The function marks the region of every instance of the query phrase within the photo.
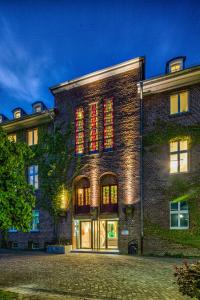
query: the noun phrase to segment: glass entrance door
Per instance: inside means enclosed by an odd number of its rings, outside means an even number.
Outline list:
[[[80,229],[81,237],[80,235],[81,241],[80,245],[81,243],[81,248],[89,248],[90,250],[91,246],[91,222],[89,221],[81,221],[80,223],[81,231]]]

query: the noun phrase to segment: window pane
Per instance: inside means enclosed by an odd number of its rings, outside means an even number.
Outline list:
[[[171,154],[170,157],[170,173],[177,173],[178,171],[178,155],[176,154]]]
[[[180,172],[187,172],[188,170],[188,153],[180,153]]]
[[[38,144],[38,129],[34,129],[34,145]]]
[[[177,141],[173,141],[171,142],[170,143],[170,152],[177,152],[178,150],[178,142]]]
[[[90,205],[90,188],[85,188],[85,205]]]
[[[109,204],[109,186],[104,186],[103,189],[103,204]]]
[[[10,134],[9,136],[8,134],[8,139],[13,142],[16,142],[17,138],[16,140],[16,134]]]
[[[111,202],[112,204],[116,204],[117,202],[117,186],[112,186],[110,187],[111,189]]]
[[[170,98],[170,114],[174,114],[178,113],[178,94],[174,95],[171,95]]]
[[[181,202],[180,203],[180,208],[181,212],[183,210],[188,210],[188,203],[185,201]]]
[[[84,204],[84,189],[83,188],[79,188],[77,192],[78,193],[77,198],[78,196],[78,206],[83,206]]]
[[[189,217],[188,213],[181,213],[180,216],[180,227],[188,227],[189,221]]]
[[[171,201],[171,211],[178,211],[178,203],[172,203]]]
[[[29,146],[33,145],[33,132],[34,131],[30,130],[28,132],[28,144]]]
[[[33,219],[32,224],[32,230],[35,231],[39,230],[39,211],[35,210],[33,210],[32,215]]]
[[[187,112],[188,110],[188,92],[184,92],[180,93],[180,112]]]
[[[176,215],[176,213],[172,213],[174,214],[171,214],[171,227],[178,227],[178,212]]]
[[[180,151],[188,150],[188,140],[181,140],[180,143]]]
[[[179,63],[174,63],[176,64],[172,64],[170,67],[170,69],[171,73],[181,70],[181,64]]]

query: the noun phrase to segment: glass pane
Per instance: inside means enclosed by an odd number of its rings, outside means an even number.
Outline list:
[[[116,221],[107,221],[107,244],[108,248],[118,248],[118,222]]]
[[[103,189],[103,204],[109,204],[109,186],[104,186]]]
[[[176,215],[176,213],[172,213],[174,214],[171,214],[171,227],[178,227],[178,212]]]
[[[178,211],[178,203],[172,203],[171,201],[171,211]]]
[[[77,202],[78,206],[83,206],[84,204],[84,189],[83,188],[79,188],[77,191],[77,196],[78,200],[77,198],[78,202],[78,204]]]
[[[30,130],[28,132],[28,144],[29,146],[33,145],[33,132],[34,131]]]
[[[174,95],[171,95],[170,98],[170,114],[174,114],[178,113],[178,94]]]
[[[117,202],[117,186],[111,186],[111,202],[112,204],[116,204]]]
[[[34,129],[34,143],[35,145],[38,144],[38,130],[36,129]]]
[[[8,134],[8,139],[11,141],[16,142],[16,134],[10,134],[9,136]]]
[[[178,155],[176,154],[171,154],[170,157],[170,173],[177,173],[178,171]]]
[[[90,188],[85,188],[85,205],[90,205]]]
[[[181,140],[180,143],[180,151],[188,150],[188,140]]]
[[[35,175],[35,181],[34,185],[35,189],[38,189],[39,185],[38,187],[38,175]]]
[[[187,172],[188,170],[188,153],[180,153],[180,172]]]
[[[106,221],[100,221],[100,249],[105,249],[106,247]]]
[[[177,152],[178,150],[178,142],[176,141],[171,141],[170,144],[170,152]]]
[[[81,222],[81,248],[91,248],[91,222]]]
[[[180,227],[188,227],[189,221],[189,217],[188,213],[181,213],[180,216]]]
[[[188,203],[185,201],[181,202],[180,203],[180,208],[181,212],[183,210],[188,210]]]
[[[187,112],[188,110],[188,92],[184,92],[180,93],[180,112]]]
[[[174,63],[176,64],[172,64],[170,67],[170,69],[171,73],[181,70],[181,64],[179,63]]]

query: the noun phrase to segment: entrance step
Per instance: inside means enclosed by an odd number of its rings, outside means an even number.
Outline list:
[[[102,254],[119,254],[119,250],[100,250],[84,249],[76,249],[69,251],[72,253],[87,253]]]

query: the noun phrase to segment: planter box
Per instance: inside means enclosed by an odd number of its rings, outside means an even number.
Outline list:
[[[48,245],[47,248],[47,253],[56,254],[64,254],[69,253],[72,249],[72,245]]]

